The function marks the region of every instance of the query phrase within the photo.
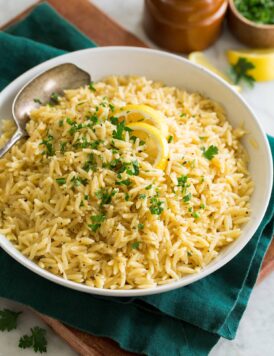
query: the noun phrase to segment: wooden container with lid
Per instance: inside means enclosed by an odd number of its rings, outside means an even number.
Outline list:
[[[164,48],[173,51],[187,53],[204,49],[211,45],[217,38],[220,32],[222,22],[224,18],[227,7],[227,0],[145,0],[144,15],[144,27],[147,34],[155,43]]]

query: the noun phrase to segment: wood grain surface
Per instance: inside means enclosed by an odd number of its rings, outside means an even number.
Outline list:
[[[47,0],[59,13],[76,26],[84,33],[93,40],[100,46],[115,45],[123,45],[147,47],[143,42],[134,35],[124,29],[112,19],[105,14],[94,5],[85,0]],[[49,317],[44,315],[39,316],[80,355],[85,356],[129,356],[135,354],[124,351],[113,341],[106,338],[94,336],[75,329]],[[258,282],[267,276],[270,272],[274,270],[274,242],[272,242],[263,263]],[[3,27],[4,28],[18,21],[26,16],[33,8],[33,6],[12,20]]]

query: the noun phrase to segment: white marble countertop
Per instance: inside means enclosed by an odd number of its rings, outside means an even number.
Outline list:
[[[231,341],[221,339],[211,352],[209,356],[256,356],[260,355],[269,356],[274,354],[274,305],[273,301],[274,297],[274,272],[260,284],[254,288],[247,310],[242,320],[235,340]],[[0,356],[12,356],[21,354],[28,356],[35,355],[35,353],[28,349],[24,350],[18,348],[18,341],[20,336],[25,333],[32,327],[37,325],[45,327],[48,333],[48,356],[71,356],[76,355],[74,351],[39,320],[33,312],[24,307],[12,302],[0,298],[0,310],[6,307],[16,310],[23,310],[24,312],[20,319],[19,327],[15,330],[10,332],[0,332]],[[94,0],[93,2],[125,27],[141,38],[153,47],[155,47],[147,38],[143,30],[141,22],[143,1],[139,0]],[[256,84],[255,88],[251,90],[245,89],[242,94],[255,111],[267,133],[274,135],[274,82]],[[231,37],[232,36],[225,30],[220,39],[213,47],[206,51],[210,59],[221,69],[226,69],[227,65],[225,60],[224,51],[229,48],[239,48],[243,46]],[[4,24],[16,15],[34,3],[34,0],[0,0],[0,25]]]

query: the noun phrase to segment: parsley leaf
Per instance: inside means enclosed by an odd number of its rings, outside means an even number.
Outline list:
[[[85,163],[83,167],[83,169],[87,172],[91,171],[90,170],[94,171],[96,169],[97,165],[95,158],[93,153],[90,153],[88,157],[88,159]]]
[[[60,152],[64,154],[66,148],[67,142],[63,141],[65,142],[60,142]]]
[[[78,186],[82,185],[86,186],[88,184],[88,180],[89,179],[85,178],[74,176],[71,180],[71,181],[73,185],[74,186],[78,187]]]
[[[171,143],[173,140],[173,136],[170,135],[168,138],[168,143]]]
[[[42,152],[42,154],[46,154],[48,156],[46,157],[52,156],[56,153],[55,152],[52,141],[53,141],[53,137],[52,135],[48,135],[47,138],[44,139],[40,144],[40,145],[44,145],[46,149],[46,151]]]
[[[129,186],[131,183],[130,179],[124,179],[126,180],[116,181],[116,185],[122,185]]]
[[[139,199],[145,199],[146,198],[146,194],[140,194],[139,197]]]
[[[94,92],[96,91],[95,87],[94,86],[94,82],[91,81],[89,84],[89,89]]]
[[[160,215],[163,211],[164,210],[163,205],[163,201],[160,201],[157,195],[150,199],[150,202],[151,204],[149,208],[151,213],[155,215]]]
[[[50,104],[55,105],[59,104],[59,95],[57,93],[53,92],[50,97]]]
[[[37,327],[31,328],[31,335],[25,335],[20,338],[19,343],[19,347],[24,349],[27,348],[33,347],[34,351],[37,352],[44,353],[42,352],[47,352],[47,347],[46,330],[36,326]]]
[[[230,72],[235,84],[237,84],[242,80],[246,82],[250,87],[253,87],[255,81],[254,77],[247,73],[251,70],[255,68],[254,64],[250,62],[245,58],[244,57],[240,57],[237,62],[233,66],[232,64]]]
[[[114,189],[111,191],[110,192],[105,189],[101,189],[95,193],[96,197],[101,200],[100,206],[107,204],[110,204],[111,201],[113,196],[118,192],[118,189]]]
[[[216,146],[212,145],[207,149],[206,150],[204,146],[203,148],[202,146],[203,156],[209,160],[212,160],[215,155],[218,154],[218,148]]]
[[[35,103],[42,104],[41,100],[38,98],[34,98],[33,100]]]
[[[64,178],[57,178],[56,181],[57,182],[59,186],[61,186],[65,184],[66,184],[66,179]]]
[[[193,194],[189,193],[183,197],[183,201],[185,202],[189,202],[192,196],[192,195]]]
[[[20,312],[15,312],[8,309],[5,309],[0,311],[0,331],[9,331],[17,328],[17,322],[18,316],[22,313]]]
[[[101,215],[97,215],[91,216],[91,218],[92,222],[96,223],[100,223],[104,221],[106,217],[105,216],[104,214],[99,214]]]
[[[137,241],[133,243],[132,242],[131,247],[133,249],[138,249],[140,244],[141,243]]]
[[[139,223],[138,226],[138,230],[140,230],[144,229],[144,224],[143,223]]]

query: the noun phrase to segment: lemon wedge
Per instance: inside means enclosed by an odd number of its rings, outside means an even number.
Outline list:
[[[153,126],[146,123],[140,122],[135,122],[126,125],[132,130],[132,134],[145,142],[146,146],[145,152],[148,154],[147,160],[156,168],[164,170],[166,166],[168,157],[169,150],[167,141],[163,135],[158,129]]]
[[[166,138],[168,134],[168,125],[166,124],[164,115],[160,112],[146,105],[127,105],[114,113],[114,116],[120,119],[124,119],[127,125],[132,122],[141,122],[146,123],[153,126],[159,130]]]
[[[231,85],[237,92],[241,91],[241,87],[233,84],[232,80],[229,78],[230,77],[212,65],[205,55],[201,52],[191,52],[188,57],[190,61],[196,64],[198,64],[206,68],[219,76]]]
[[[243,50],[239,51],[229,50],[227,54],[230,65],[237,63],[238,59],[242,57],[246,59],[253,64],[254,64],[255,68],[248,71],[248,75],[249,74],[254,77],[255,81],[267,81],[274,80],[274,49],[255,49],[251,50]]]

